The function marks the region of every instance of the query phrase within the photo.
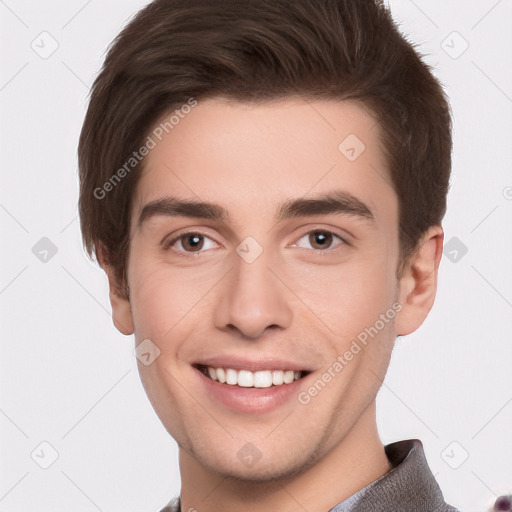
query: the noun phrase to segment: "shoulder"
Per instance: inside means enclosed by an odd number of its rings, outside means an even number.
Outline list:
[[[166,504],[164,508],[159,511],[160,512],[179,512],[181,511],[180,506],[180,502],[179,497],[171,499],[168,504]]]

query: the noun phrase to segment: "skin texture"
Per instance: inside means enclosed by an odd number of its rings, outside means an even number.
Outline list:
[[[441,225],[428,229],[400,279],[395,275],[399,260],[398,202],[390,180],[375,121],[362,107],[348,102],[310,101],[294,98],[250,106],[217,98],[203,101],[162,139],[146,158],[144,171],[134,197],[128,265],[129,300],[117,294],[112,269],[102,264],[109,278],[114,323],[123,334],[134,334],[137,345],[148,338],[160,349],[160,356],[149,366],[138,363],[142,383],[155,411],[180,448],[182,510],[215,511],[297,510],[300,506],[309,511],[326,511],[390,470],[376,426],[375,398],[386,372],[396,336],[410,334],[420,326],[434,303],[443,238]],[[236,413],[207,395],[192,364],[205,357],[236,355],[251,358],[280,358],[298,362],[312,371],[301,389],[306,389],[350,348],[352,341],[398,302],[402,308],[308,404],[300,404],[295,397],[273,411],[257,414]],[[309,215],[276,221],[274,215],[282,201],[300,198],[311,199],[338,189],[348,192],[370,207],[374,222],[358,216],[341,214]],[[144,204],[166,196],[217,203],[230,213],[227,221],[164,215],[151,216],[140,227],[137,220]],[[246,263],[235,250],[248,235],[254,238],[264,251],[253,263]],[[352,162],[337,147],[350,134],[356,134],[367,149]],[[167,249],[160,242],[188,232],[198,232],[207,237],[199,253],[186,244],[186,236]],[[263,457],[252,467],[246,467],[236,455],[248,441],[258,448]],[[328,230],[337,235],[320,248],[309,233]]]

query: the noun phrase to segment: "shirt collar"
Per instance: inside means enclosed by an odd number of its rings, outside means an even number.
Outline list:
[[[442,493],[427,463],[421,441],[417,439],[409,439],[385,445],[385,452],[392,466],[391,470],[330,510],[329,512],[350,512],[376,510],[383,512],[448,512],[457,510],[445,503]]]

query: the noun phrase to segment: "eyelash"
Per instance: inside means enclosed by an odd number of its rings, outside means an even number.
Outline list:
[[[324,249],[306,249],[306,250],[315,252],[322,255],[329,254],[338,249],[335,248],[341,245],[350,245],[344,238],[334,232],[327,229],[313,229],[303,234],[297,241],[301,240],[304,237],[313,233],[320,233],[330,235],[338,239],[341,243],[334,248]],[[169,240],[162,242],[162,246],[164,250],[168,250],[178,241],[186,236],[197,235],[213,240],[211,237],[198,231],[190,231],[178,235]],[[196,257],[207,251],[194,252],[186,251],[175,251],[178,255],[185,257],[190,257],[188,256]]]

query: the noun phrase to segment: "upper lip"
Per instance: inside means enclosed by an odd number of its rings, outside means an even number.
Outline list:
[[[194,366],[209,366],[215,368],[229,368],[237,370],[261,371],[270,370],[282,370],[305,371],[312,371],[305,364],[295,361],[270,356],[258,359],[253,358],[229,356],[214,356],[216,357],[205,358],[194,363]]]

